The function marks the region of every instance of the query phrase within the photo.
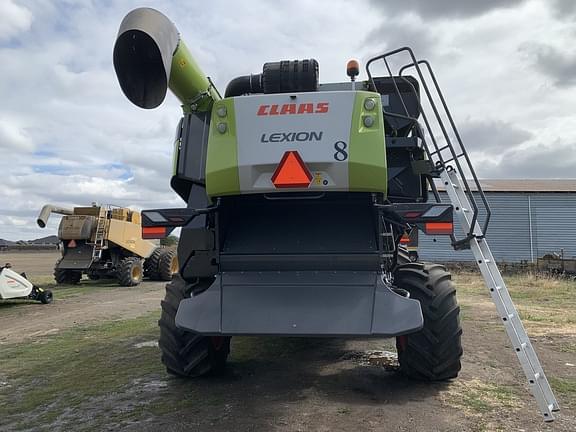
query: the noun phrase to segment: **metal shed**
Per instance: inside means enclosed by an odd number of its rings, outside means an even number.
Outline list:
[[[565,257],[576,257],[576,180],[481,180],[482,187],[492,210],[492,217],[486,236],[497,261],[514,263],[523,261],[532,262],[546,254],[563,251]],[[421,233],[419,241],[419,254],[421,259],[440,262],[461,261],[472,261],[473,257],[470,251],[455,251],[450,245],[450,240],[444,237],[427,236]],[[439,191],[442,199],[448,202],[445,191]],[[456,225],[455,231],[462,237],[460,226]],[[486,216],[481,212],[480,221]]]

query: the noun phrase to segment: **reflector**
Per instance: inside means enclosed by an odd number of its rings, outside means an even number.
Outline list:
[[[449,235],[453,233],[453,222],[426,222],[425,225],[425,232],[426,234]]]
[[[284,154],[278,166],[271,179],[272,182],[276,188],[286,188],[309,187],[313,177],[303,161],[297,151],[287,151]]]
[[[150,227],[142,227],[142,238],[145,239],[158,239],[165,238],[167,235],[167,231],[166,227],[157,226],[154,226]]]
[[[74,248],[77,247],[76,241],[73,239],[68,243],[68,247],[70,248]]]

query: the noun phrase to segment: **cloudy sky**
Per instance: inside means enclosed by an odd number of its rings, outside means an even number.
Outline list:
[[[373,55],[404,45],[411,45],[418,56],[430,59],[481,178],[576,178],[576,25],[576,0],[368,0],[344,1],[328,0],[279,2],[253,1],[117,0],[0,0],[0,239],[27,239],[55,233],[55,219],[46,231],[35,227],[35,218],[41,206],[48,202],[66,206],[89,204],[93,201],[145,208],[179,206],[182,202],[168,186],[171,167],[171,142],[180,111],[176,98],[170,97],[157,110],[142,110],[130,104],[122,95],[112,67],[112,49],[118,26],[126,12],[138,6],[152,6],[162,11],[175,22],[201,66],[222,91],[234,76],[260,71],[264,61],[315,57],[320,63],[321,82],[345,80],[345,61],[354,57],[364,62]]]

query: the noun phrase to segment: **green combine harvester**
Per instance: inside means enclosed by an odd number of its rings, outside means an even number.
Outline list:
[[[344,82],[319,83],[319,64],[313,59],[265,63],[260,73],[240,76],[229,82],[223,98],[196,63],[172,22],[157,10],[142,8],[131,11],[122,21],[114,49],[114,67],[123,92],[132,103],[147,110],[161,105],[169,88],[182,103],[183,113],[176,130],[172,187],[187,204],[186,208],[142,211],[143,238],[163,238],[177,227],[182,227],[178,251],[179,273],[167,286],[159,323],[162,360],[170,373],[187,378],[222,372],[230,351],[230,338],[239,335],[342,337],[396,337],[400,372],[416,380],[435,381],[455,378],[461,369],[461,327],[455,286],[444,266],[411,261],[400,240],[406,231],[416,228],[427,234],[451,236],[453,247],[473,252],[545,420],[552,420],[558,405],[484,238],[491,212],[429,63],[417,60],[410,48],[401,48],[373,58],[366,65],[367,80],[360,81],[358,63],[350,61]],[[435,185],[440,182],[447,191],[450,203],[441,202]],[[407,58],[406,65],[393,71],[390,58]],[[459,239],[452,230],[454,213],[464,233]],[[375,65],[380,65],[384,76],[374,74]]]

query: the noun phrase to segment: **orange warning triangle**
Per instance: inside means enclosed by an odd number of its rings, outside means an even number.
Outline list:
[[[73,248],[77,247],[76,241],[74,240],[70,240],[69,244],[68,242],[68,246],[69,248]]]
[[[311,182],[313,177],[303,161],[297,151],[287,151],[284,154],[278,166],[271,179],[272,182],[276,188],[285,188],[308,187]]]

